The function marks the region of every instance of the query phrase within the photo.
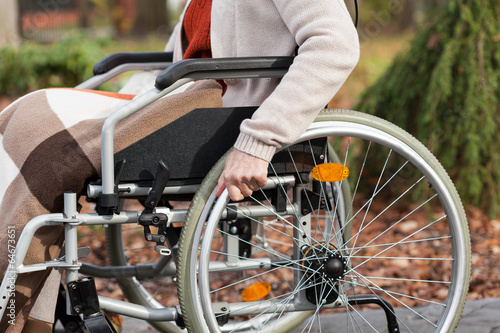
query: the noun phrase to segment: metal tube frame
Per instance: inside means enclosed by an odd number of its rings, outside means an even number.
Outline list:
[[[100,216],[96,214],[80,214],[77,210],[77,198],[75,193],[64,193],[64,212],[60,214],[47,214],[36,217],[27,223],[18,240],[13,256],[4,275],[0,289],[0,318],[2,317],[15,290],[15,283],[19,274],[50,269],[67,269],[66,281],[71,282],[78,279],[78,273],[82,265],[78,259],[77,228],[81,225],[105,225],[131,223],[137,223],[139,216],[139,212],[124,212],[110,216]],[[93,198],[101,194],[114,194],[114,131],[119,122],[138,111],[144,107],[190,82],[200,79],[207,79],[206,74],[196,72],[185,76],[164,90],[155,88],[140,95],[112,113],[105,121],[102,129],[101,148],[102,187],[89,188]],[[29,265],[23,263],[35,232],[40,228],[64,225],[66,255],[63,260],[57,259],[48,262]],[[161,309],[150,308],[107,298],[99,297],[101,307],[112,312],[146,320],[161,321],[169,321],[176,320],[178,312],[175,308]],[[77,89],[93,89],[112,78],[124,72],[134,70],[145,70],[166,69],[171,63],[143,63],[139,64],[131,63],[120,65],[104,74],[95,76],[75,87]],[[212,75],[211,79],[251,78],[270,77],[282,77],[286,71],[281,70],[270,70],[264,76],[260,70],[248,71],[243,75],[228,71],[221,71]],[[142,190],[131,186],[131,190],[142,192]],[[117,266],[109,269],[116,272]],[[131,273],[123,272],[125,277]],[[182,189],[175,189],[172,191],[182,191]],[[106,269],[103,274],[109,274]],[[193,192],[191,188],[186,191]],[[104,271],[98,269],[94,272]]]
[[[101,156],[102,178],[102,194],[107,195],[114,194],[114,142],[113,144],[114,131],[119,122],[160,98],[165,96],[182,86],[193,81],[205,79],[230,79],[253,78],[278,78],[283,77],[287,70],[279,69],[269,69],[264,75],[262,70],[248,70],[243,74],[229,70],[215,72],[208,74],[201,72],[194,72],[186,75],[164,90],[160,90],[156,88],[150,90],[138,96],[112,113],[106,120],[102,128],[101,141]]]
[[[119,75],[125,72],[130,71],[134,71],[138,70],[142,71],[163,70],[169,67],[173,63],[169,62],[157,62],[153,63],[129,63],[120,65],[105,73],[100,75],[97,75],[76,86],[75,89],[95,89],[102,84]]]
[[[75,281],[78,277],[78,273],[82,265],[78,258],[77,227],[84,225],[105,225],[133,223],[137,223],[140,212],[123,212],[118,215],[108,216],[100,216],[94,213],[86,214],[77,213],[76,198],[76,193],[65,193],[64,214],[46,214],[34,218],[24,228],[18,240],[14,253],[13,260],[9,264],[0,287],[0,318],[4,314],[15,289],[15,283],[19,274],[50,269],[67,269],[67,282]],[[42,227],[60,226],[64,224],[65,232],[65,255],[63,260],[57,259],[43,263],[24,265],[23,263],[35,232]],[[144,320],[159,321],[176,321],[178,312],[176,308],[166,308],[160,309],[147,307],[103,297],[99,297],[101,308],[116,313]],[[116,270],[116,267],[108,269]]]
[[[109,225],[114,224],[137,223],[140,212],[124,212],[110,216],[100,216],[96,214],[79,214],[77,210],[76,193],[65,193],[64,214],[49,214],[36,217],[25,226],[18,240],[14,255],[9,264],[0,287],[0,316],[3,316],[13,292],[18,275],[21,274],[53,268],[60,268],[68,270],[67,281],[74,281],[82,264],[78,261],[78,255],[76,231],[79,225]],[[43,263],[28,265],[23,265],[31,240],[39,228],[64,225],[66,241],[66,254],[64,260],[57,259]],[[177,308],[158,309],[136,305],[125,302],[99,297],[102,308],[113,312],[146,320],[156,320],[169,321],[177,319]],[[450,195],[441,181],[419,156],[410,154],[414,156],[404,156],[410,159],[426,174],[433,185],[440,189],[442,194],[448,197]],[[329,127],[328,121],[320,125],[313,124],[302,137],[309,139],[323,135],[325,128]],[[222,215],[228,199],[226,190],[217,202],[214,211],[221,210],[220,214],[213,214],[211,219],[215,216]],[[379,132],[377,136],[390,147],[400,151],[405,151],[405,149],[396,149],[406,145],[402,142],[386,141],[384,132]],[[336,134],[342,134],[351,127],[363,126],[346,123],[336,127]],[[200,270],[207,272],[210,267],[208,262],[200,261]],[[452,218],[456,219],[456,212],[454,207],[446,207]],[[459,247],[455,249],[457,256],[466,252],[463,248]],[[450,198],[443,198],[443,204],[450,202]],[[456,284],[455,289],[462,285],[460,279]],[[278,182],[270,181],[271,186],[277,186]],[[465,268],[461,265],[457,269],[464,272]],[[206,248],[202,245],[202,252],[206,252]],[[456,307],[456,304],[451,304],[450,308]],[[464,236],[458,233],[457,237]],[[199,288],[203,289],[202,282]],[[213,223],[209,220],[209,225]],[[463,276],[459,274],[459,279]],[[248,214],[252,212],[244,212]]]
[[[137,223],[141,212],[123,212],[119,214],[104,216],[94,213],[80,214],[77,210],[77,197],[75,193],[69,192],[64,194],[64,212],[60,214],[49,214],[36,217],[29,222],[23,230],[17,243],[14,254],[15,260],[9,265],[0,288],[0,317],[7,308],[9,300],[12,295],[18,275],[20,274],[49,269],[63,269],[67,270],[66,279],[66,284],[78,280],[78,273],[86,273],[95,277],[111,278],[144,277],[151,273],[171,273],[172,269],[169,261],[166,265],[156,264],[141,265],[137,267],[123,266],[103,267],[92,265],[87,265],[79,261],[78,253],[77,230],[79,226],[88,225],[107,225]],[[28,265],[23,264],[25,258],[33,237],[37,230],[43,227],[59,226],[64,225],[65,241],[65,254],[63,258],[57,258],[47,262]],[[112,312],[140,319],[152,321],[176,321],[179,312],[175,307],[158,309],[111,299],[99,296],[99,301],[102,309]],[[294,184],[294,177],[270,177],[264,189],[272,189],[283,183]],[[238,209],[237,215],[256,217],[267,215],[261,208],[256,206],[254,210],[244,206]],[[170,222],[183,222],[187,210],[167,210],[165,212],[169,217]],[[211,269],[225,269],[230,271],[248,269],[248,267],[215,267]],[[266,262],[262,264],[268,268],[272,267],[273,262]],[[286,210],[293,211],[294,207],[290,207]],[[174,191],[185,191],[178,188]]]

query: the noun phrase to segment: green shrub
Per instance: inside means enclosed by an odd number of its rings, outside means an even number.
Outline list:
[[[408,52],[398,57],[378,82],[366,90],[357,108],[361,111],[378,115],[406,129],[427,145],[436,155],[450,174],[455,183],[464,203],[479,206],[491,216],[500,216],[500,34],[500,3],[496,0],[453,0],[433,16],[431,21],[417,33]]]
[[[91,39],[76,35],[51,44],[39,44],[31,42],[24,43],[19,47],[7,47],[0,50],[0,95],[18,96],[37,89],[51,87],[72,87],[92,76],[92,69],[95,63],[103,57],[102,47],[109,41],[105,39]]]

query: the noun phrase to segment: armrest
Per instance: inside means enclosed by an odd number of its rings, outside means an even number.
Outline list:
[[[244,58],[189,59],[177,62],[166,69],[157,77],[155,84],[157,89],[163,90],[170,86],[181,78],[190,78],[194,80],[213,79],[259,78],[282,77],[288,70],[293,61],[294,57],[248,57]]]
[[[113,54],[107,57],[100,61],[94,66],[93,71],[94,75],[99,75],[103,74],[120,65],[128,63],[141,63],[164,62],[172,62],[173,54],[170,52],[138,52],[136,53],[119,53]]]

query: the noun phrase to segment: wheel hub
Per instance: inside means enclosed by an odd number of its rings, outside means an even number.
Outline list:
[[[302,252],[302,265],[308,286],[306,289],[306,296],[309,301],[314,304],[322,303],[327,304],[334,302],[338,296],[338,281],[344,277],[347,267],[347,261],[333,245],[325,242],[321,242],[310,246],[303,247]]]
[[[338,279],[343,276],[344,270],[344,265],[341,259],[343,258],[332,257],[332,258],[327,259],[324,264],[324,270],[327,276],[328,277],[332,279]]]

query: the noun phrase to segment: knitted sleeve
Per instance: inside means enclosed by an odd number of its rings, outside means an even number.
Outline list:
[[[287,0],[272,0],[284,22],[293,36],[298,47],[298,53],[290,69],[273,92],[261,105],[251,119],[245,120],[240,127],[241,133],[235,144],[235,148],[266,160],[270,160],[276,149],[292,143],[305,131],[320,111],[338,91],[359,61],[359,46],[358,37],[351,18],[343,2],[336,0],[293,1]]]

